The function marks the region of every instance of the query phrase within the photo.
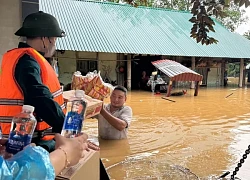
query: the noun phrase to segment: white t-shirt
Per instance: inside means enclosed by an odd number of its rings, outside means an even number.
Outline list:
[[[121,131],[120,131],[115,128],[100,114],[98,116],[98,130],[99,136],[103,139],[112,139],[114,140],[119,139],[123,139],[127,138],[127,133],[129,126],[131,122],[132,116],[132,109],[128,106],[124,106],[118,110],[112,113],[110,111],[110,104],[106,105],[104,105],[105,110],[107,111],[115,117],[116,117],[127,122],[127,127]]]

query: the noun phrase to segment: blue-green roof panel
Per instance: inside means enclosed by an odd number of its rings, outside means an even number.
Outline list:
[[[61,26],[68,36],[61,38],[57,41],[57,49],[63,50],[99,52],[120,53],[151,54],[160,55],[185,56],[206,57],[250,58],[250,41],[240,35],[229,32],[229,31],[215,20],[215,33],[211,32],[208,34],[218,40],[218,44],[207,45],[202,45],[190,37],[190,30],[193,24],[188,21],[192,16],[190,13],[174,11],[169,10],[144,7],[133,7],[129,5],[104,2],[99,2],[68,0],[39,0],[40,10],[47,12],[53,15],[58,19]]]

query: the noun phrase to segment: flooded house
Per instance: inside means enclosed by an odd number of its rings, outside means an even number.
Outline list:
[[[59,39],[57,43],[57,51],[55,55],[54,60],[58,65],[60,81],[65,84],[71,82],[72,73],[79,71],[84,74],[90,71],[97,70],[101,71],[101,75],[106,81],[118,84],[124,85],[130,89],[138,89],[137,84],[142,72],[145,71],[150,75],[155,69],[151,62],[162,59],[168,59],[176,61],[193,70],[202,75],[203,79],[201,85],[211,87],[224,86],[224,75],[228,67],[228,63],[237,63],[240,69],[237,75],[239,79],[237,83],[240,88],[245,84],[245,67],[250,57],[250,41],[238,34],[232,33],[215,20],[215,33],[209,32],[210,35],[219,41],[218,44],[202,45],[190,37],[190,31],[192,24],[187,20],[191,18],[190,12],[183,12],[165,9],[146,7],[138,7],[136,8],[126,4],[118,4],[106,2],[97,2],[78,0],[79,1],[72,0],[66,1],[60,0],[26,1],[19,3],[4,1],[1,7],[3,15],[7,19],[3,21],[1,28],[2,32],[0,38],[2,43],[6,42],[6,46],[0,46],[0,52],[1,56],[9,47],[16,47],[17,43],[19,39],[13,36],[14,32],[21,24],[21,20],[25,18],[29,13],[40,10],[50,13],[56,17],[67,34],[65,38]],[[11,7],[13,11],[7,11],[7,7]]]

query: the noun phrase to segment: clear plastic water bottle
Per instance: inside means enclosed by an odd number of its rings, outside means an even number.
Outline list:
[[[9,136],[8,141],[6,147],[6,152],[11,154],[15,154],[20,151],[23,150],[24,147],[31,143],[32,138],[37,122],[33,114],[34,110],[34,107],[32,106],[27,105],[23,105],[22,110],[22,112],[13,117],[11,127]]]
[[[75,97],[69,99],[67,103],[67,110],[61,135],[65,137],[69,138],[78,137],[81,132],[83,123],[85,116],[87,104],[87,102],[83,99],[85,94],[83,90],[76,90],[75,93]]]

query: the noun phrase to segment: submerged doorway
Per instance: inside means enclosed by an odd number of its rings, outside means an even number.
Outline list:
[[[144,56],[140,55],[138,56],[134,56],[132,61],[131,70],[132,68],[131,75],[131,89],[133,90],[137,90],[139,89],[139,85],[138,85],[142,76],[142,72],[145,71],[146,71],[147,76],[150,76],[152,72],[156,70],[156,69],[152,64],[151,62],[154,61],[159,60],[163,57],[161,56],[148,56],[150,55]]]

